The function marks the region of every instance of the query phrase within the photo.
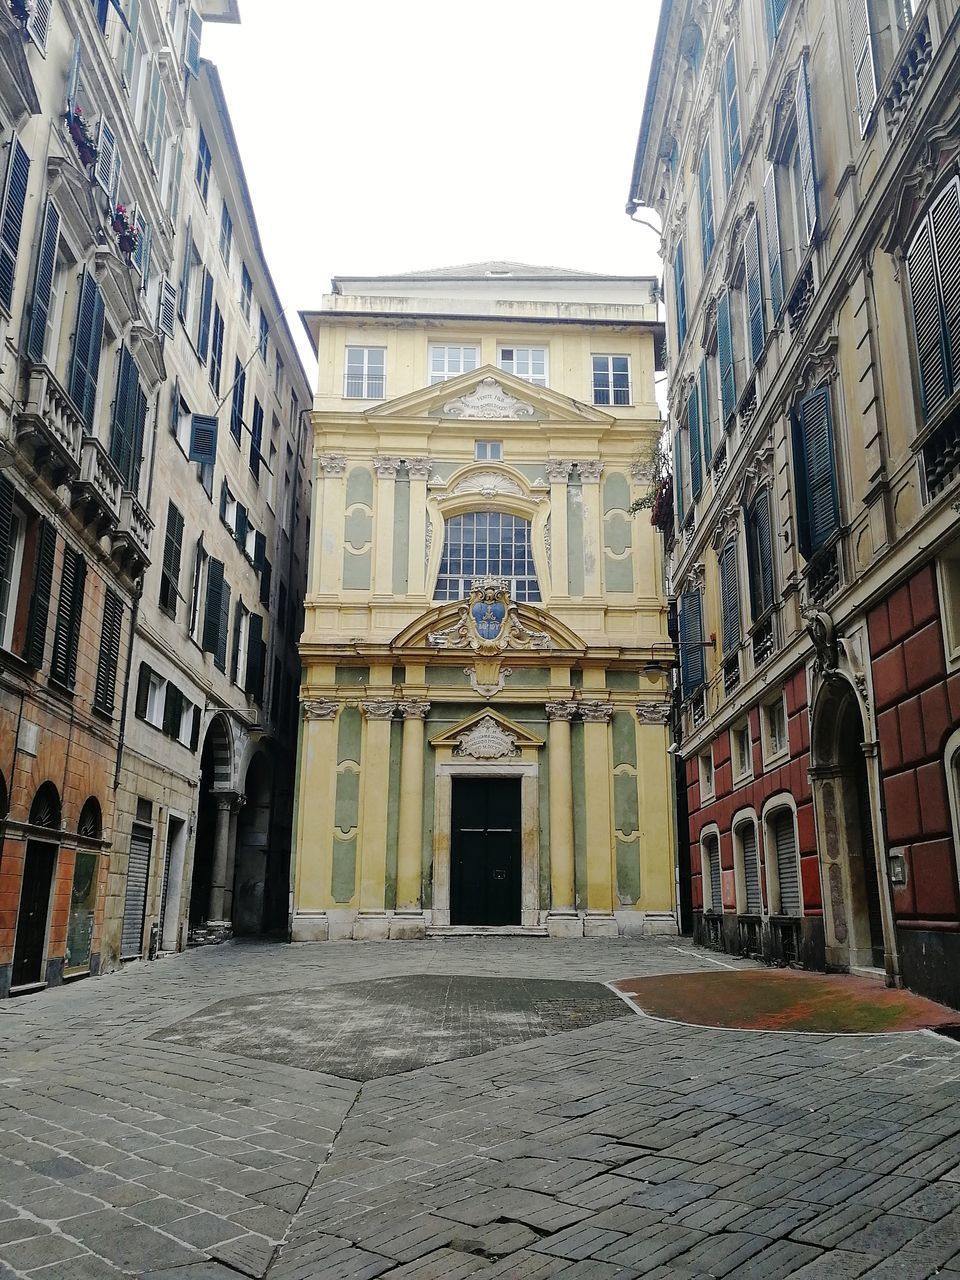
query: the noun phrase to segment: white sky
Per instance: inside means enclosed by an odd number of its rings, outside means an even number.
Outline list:
[[[285,308],[317,308],[333,274],[373,275],[499,258],[627,275],[660,274],[657,235],[631,222],[624,212],[658,12],[657,0],[489,0],[462,7],[445,0],[240,0],[241,26],[205,26],[203,51],[220,69],[268,260]],[[299,319],[288,312],[292,330],[299,335]]]

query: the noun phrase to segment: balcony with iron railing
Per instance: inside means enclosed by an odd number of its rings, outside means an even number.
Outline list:
[[[82,418],[68,394],[45,365],[29,366],[22,408],[16,418],[15,427],[18,444],[31,450],[33,463],[37,470],[45,472],[55,487],[76,477],[80,471],[80,452],[84,429]]]

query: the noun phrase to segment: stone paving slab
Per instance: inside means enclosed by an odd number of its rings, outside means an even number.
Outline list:
[[[301,947],[232,944],[146,965],[0,1007],[0,1277],[96,1280],[123,1275],[181,1280],[319,1280],[380,1275],[408,1280],[470,1276],[576,1280],[695,1280],[718,1275],[754,1280],[960,1275],[960,1045],[924,1033],[876,1037],[768,1035],[660,1023],[630,1014],[625,1005],[579,1027],[536,1007],[536,983],[595,984],[638,975],[710,971],[710,959],[681,943],[462,939],[411,944],[341,944]],[[224,1013],[303,991],[306,1024],[331,993],[396,1021],[399,1007],[387,988],[431,991],[430,1019],[444,1014],[435,992],[469,988],[487,991],[484,1017],[461,998],[447,1047],[467,1044],[468,1055],[419,1051],[420,1067],[364,1080],[339,1077],[302,1027],[286,1062],[256,1054],[258,1032],[230,1026]],[[218,1007],[215,1034],[192,1043],[155,1038]],[[371,1002],[343,991],[366,985],[379,988]],[[531,988],[522,1002],[497,987]],[[363,1043],[376,1042],[375,1018]]]

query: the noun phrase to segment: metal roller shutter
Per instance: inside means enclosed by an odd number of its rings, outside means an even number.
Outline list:
[[[131,836],[121,942],[121,959],[138,957],[142,951],[142,939],[152,840],[152,828],[134,825]]]
[[[746,913],[751,914],[760,914],[762,906],[757,849],[756,832],[752,822],[746,822],[737,829],[741,840],[746,898]]]
[[[718,914],[722,913],[722,886],[720,860],[719,841],[714,835],[707,839],[705,846],[709,871],[711,901],[708,910]]]
[[[793,815],[790,809],[782,809],[775,814],[772,824],[780,889],[780,915],[799,916],[801,912],[799,873]]]

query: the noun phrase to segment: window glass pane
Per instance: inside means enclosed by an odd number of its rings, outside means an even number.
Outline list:
[[[439,601],[461,599],[469,594],[473,577],[491,574],[508,579],[512,598],[518,601],[539,601],[540,597],[530,542],[530,523],[515,516],[497,512],[476,512],[453,518],[446,523],[444,550],[434,598]]]

